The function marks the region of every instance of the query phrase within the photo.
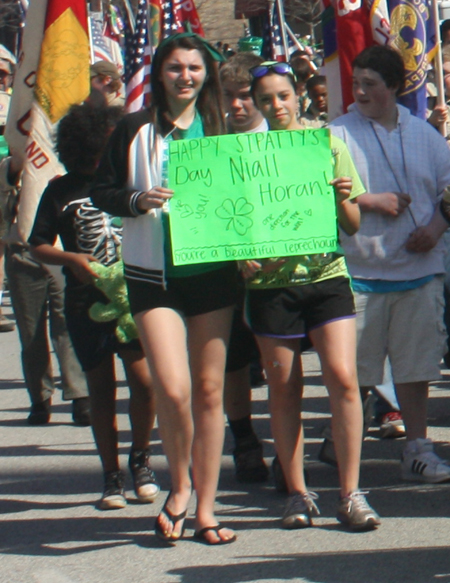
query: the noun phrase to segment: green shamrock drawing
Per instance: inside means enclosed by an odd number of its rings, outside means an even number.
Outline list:
[[[232,228],[240,235],[245,235],[248,230],[253,224],[253,220],[247,216],[253,212],[254,206],[245,199],[246,198],[241,197],[234,202],[230,199],[226,199],[221,206],[216,209],[215,213],[220,218],[229,221],[226,227],[226,231]]]

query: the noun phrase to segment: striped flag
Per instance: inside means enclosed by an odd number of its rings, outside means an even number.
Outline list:
[[[113,18],[117,18],[113,12],[114,7],[110,6],[111,11],[106,18],[103,30],[103,38],[106,45],[111,56],[112,61],[116,66],[120,75],[122,76],[124,72],[124,58],[120,38],[120,33],[117,29],[118,24],[113,22]]]
[[[128,112],[134,112],[139,110],[148,105],[150,97],[150,79],[151,49],[149,36],[147,0],[139,0],[138,9],[136,17],[136,26],[134,34],[126,35],[125,81],[126,87],[126,108]]]
[[[263,38],[263,55],[267,60],[285,61],[289,61],[290,56],[297,48],[286,32],[286,36],[288,44],[289,55],[286,55],[283,43],[282,36],[281,20],[278,7],[278,2],[274,2],[272,6],[268,8],[266,20],[264,27]]]
[[[431,0],[389,0],[391,24],[391,45],[401,53],[405,64],[406,74],[405,88],[397,101],[410,109],[411,113],[423,119],[426,118],[427,101],[426,88],[427,67],[434,57],[437,50],[436,24],[434,21]]]
[[[91,13],[89,18],[90,26],[90,35],[92,47],[92,64],[101,61],[113,62],[111,53],[105,41],[103,30],[103,22],[97,19],[94,13]]]
[[[160,22],[161,26],[161,40],[173,34],[186,31],[186,24],[189,23],[192,32],[204,37],[204,32],[193,0],[160,0],[161,14],[161,18]],[[152,0],[152,4],[156,1]]]

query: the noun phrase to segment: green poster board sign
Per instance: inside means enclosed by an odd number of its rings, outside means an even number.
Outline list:
[[[329,129],[309,129],[305,130],[276,131],[209,137],[187,140],[177,140],[170,143],[169,166],[169,186],[175,193],[170,202],[170,219],[174,265],[220,261],[318,254],[337,250],[337,228],[334,189],[328,184],[333,177],[332,170]]]

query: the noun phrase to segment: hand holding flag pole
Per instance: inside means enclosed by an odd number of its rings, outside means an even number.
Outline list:
[[[439,9],[437,0],[432,0],[433,17],[436,24],[436,36],[437,50],[434,61],[435,71],[435,81],[437,89],[437,107],[446,107],[445,91],[444,86],[444,78],[442,60],[441,40],[439,22]],[[445,138],[447,135],[447,122],[444,121],[439,124],[439,131]]]

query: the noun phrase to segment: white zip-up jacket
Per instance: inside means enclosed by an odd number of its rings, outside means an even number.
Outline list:
[[[163,137],[156,132],[147,109],[126,116],[119,123],[111,136],[99,166],[91,192],[91,196],[94,206],[112,215],[123,217],[123,230],[122,253],[125,277],[164,285],[164,233],[160,208],[142,213],[135,205],[140,193],[162,184],[162,169]]]

